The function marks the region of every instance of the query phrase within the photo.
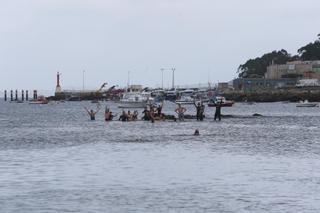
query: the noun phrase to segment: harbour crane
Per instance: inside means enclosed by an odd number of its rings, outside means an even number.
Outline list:
[[[95,92],[97,93],[101,93],[102,89],[107,85],[107,83],[103,83],[100,88]]]

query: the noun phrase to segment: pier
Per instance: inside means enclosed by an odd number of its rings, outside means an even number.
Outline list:
[[[19,90],[16,89],[15,91],[15,95],[13,95],[13,90],[10,90],[10,102],[28,102],[29,100],[29,91],[27,90],[22,90],[20,91],[20,95],[21,99],[19,99]],[[8,90],[4,90],[4,101],[7,102],[8,100]],[[33,100],[37,100],[38,97],[37,92],[38,94],[37,90],[34,90],[33,93]]]

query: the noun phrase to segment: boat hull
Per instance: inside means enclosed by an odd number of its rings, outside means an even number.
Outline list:
[[[195,103],[194,101],[175,101],[176,104],[189,105],[191,105]]]
[[[318,107],[318,104],[312,103],[306,103],[308,104],[303,103],[301,104],[297,104],[296,107]]]
[[[43,105],[44,104],[48,104],[48,101],[33,101],[29,102],[29,104],[33,104],[34,105],[38,104],[39,106],[39,104]]]
[[[120,105],[119,103],[118,108],[143,108],[147,107],[148,103],[146,102],[120,102]]]
[[[234,103],[235,102],[226,102],[228,103],[223,103],[219,104],[215,103],[208,103],[208,107],[215,107],[219,106],[224,107],[232,107]]]

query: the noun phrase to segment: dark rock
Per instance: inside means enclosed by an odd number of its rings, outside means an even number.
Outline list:
[[[258,113],[255,113],[251,116],[259,117],[264,116]]]

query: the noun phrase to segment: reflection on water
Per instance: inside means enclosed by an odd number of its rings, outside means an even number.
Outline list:
[[[181,123],[172,121],[151,123],[142,121],[125,123],[117,121],[107,123],[103,121],[103,111],[98,114],[96,122],[91,122],[82,107],[84,105],[95,109],[95,105],[88,102],[55,104],[42,106],[33,106],[26,104],[13,104],[0,102],[0,212],[319,212],[320,172],[319,156],[320,150],[320,108],[296,108],[294,104],[273,103],[248,105],[238,104],[231,108],[224,108],[221,113],[234,116],[218,122],[213,121],[213,109],[206,108],[207,119],[202,123],[190,120]],[[164,110],[168,113],[173,111],[174,105],[167,103]],[[105,103],[114,111],[119,111],[115,104]],[[195,129],[200,129],[200,136],[192,136]],[[252,117],[253,113],[261,113],[264,117]],[[188,109],[189,114],[195,113],[191,105]]]

